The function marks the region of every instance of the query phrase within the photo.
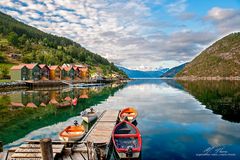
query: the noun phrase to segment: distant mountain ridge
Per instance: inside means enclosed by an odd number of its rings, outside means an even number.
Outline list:
[[[212,44],[212,45],[203,51],[195,58],[188,64],[185,66],[183,70],[179,72],[176,76],[179,79],[210,79],[212,80],[217,79],[240,79],[240,32],[236,32],[238,33],[233,33],[226,36]]]
[[[168,68],[161,69],[154,71],[148,71],[132,70],[121,66],[117,66],[118,68],[127,74],[129,78],[158,78],[163,74],[169,70]]]
[[[181,71],[185,66],[186,65],[189,63],[185,63],[183,64],[182,64],[178,66],[174,67],[170,69],[159,77],[171,77],[169,78],[175,77],[177,73]]]

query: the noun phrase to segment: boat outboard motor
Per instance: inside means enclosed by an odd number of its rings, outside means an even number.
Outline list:
[[[75,120],[74,123],[75,126],[78,126],[79,125],[77,120]]]
[[[126,157],[132,157],[133,156],[133,152],[132,147],[128,147],[128,149],[126,153]]]
[[[93,113],[94,111],[94,109],[92,108],[90,108],[90,112]]]

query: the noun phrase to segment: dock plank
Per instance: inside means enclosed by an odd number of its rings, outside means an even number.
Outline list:
[[[111,135],[114,127],[118,118],[119,111],[117,110],[108,110],[104,112],[103,113],[103,114],[96,123],[91,129],[87,135],[84,139],[84,141],[88,141],[96,143],[104,143],[108,144],[109,143],[111,139]]]
[[[42,158],[42,154],[40,153],[15,153],[10,157],[13,158]],[[53,157],[55,157],[56,153],[53,153]]]
[[[117,110],[109,110],[107,111],[106,111],[101,119],[99,119],[100,123],[101,121],[110,122],[108,121],[112,122],[116,122],[118,115],[119,111]]]
[[[9,160],[43,160],[40,158],[12,158]]]
[[[110,122],[106,124],[106,122],[102,122],[100,121],[97,126],[93,129],[91,135],[90,133],[86,139],[86,141],[90,141],[96,143],[108,143],[110,141],[112,132],[116,122]]]
[[[26,148],[29,149],[27,148],[35,149],[39,149],[40,148],[40,144],[23,144],[18,148]],[[54,149],[62,149],[64,146],[65,145],[59,144],[53,144],[52,147]]]
[[[14,152],[17,153],[40,153],[41,151],[41,149],[39,149],[33,148],[35,149],[29,148],[19,148]],[[62,149],[58,148],[60,149],[53,149],[53,153],[61,153],[62,151]]]
[[[12,157],[9,159],[14,160],[22,160],[29,159],[36,160],[40,160],[42,156],[40,146],[40,144],[22,144],[22,145],[18,147],[15,151],[10,157]],[[53,151],[53,157],[55,157],[57,153],[61,153],[64,147],[64,145],[60,144],[56,144],[58,145],[52,145]]]

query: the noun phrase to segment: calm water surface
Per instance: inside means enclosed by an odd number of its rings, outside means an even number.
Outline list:
[[[74,120],[82,121],[78,113],[86,108],[93,106],[99,110],[110,109],[120,109],[124,106],[135,106],[139,112],[137,128],[138,127],[142,133],[143,145],[142,159],[146,160],[163,159],[174,159],[178,160],[185,159],[240,159],[240,83],[223,81],[219,82],[176,82],[172,80],[134,80],[125,85],[114,85],[101,88],[84,89],[71,89],[48,91],[23,91],[14,93],[10,93],[0,96],[1,128],[8,127],[0,132],[0,138],[5,144],[4,149],[21,144],[25,139],[39,139],[45,137],[50,137],[54,139],[58,139],[58,133],[68,125],[73,123]],[[47,104],[54,98],[57,102],[61,103],[67,97],[79,97],[78,104],[76,107],[70,107],[59,109],[55,107],[39,107],[35,109],[29,108],[17,108],[10,106],[11,102],[15,102],[22,103],[26,106],[30,101],[38,106],[43,102]]]

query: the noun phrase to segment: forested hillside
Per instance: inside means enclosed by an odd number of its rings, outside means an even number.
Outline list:
[[[240,32],[236,33],[233,33],[228,35],[217,41],[202,52],[188,64],[186,65],[182,71],[177,74],[178,79],[179,78],[189,78],[193,77],[201,79],[207,78],[218,77],[227,78],[236,77],[240,77]]]
[[[79,44],[73,41],[63,37],[59,37],[54,35],[43,32],[33,27],[27,25],[14,19],[12,17],[0,12],[0,62],[8,65],[5,66],[9,66],[8,64],[21,63],[32,63],[34,62],[48,64],[54,65],[52,64],[60,65],[64,63],[83,63],[88,64],[93,71],[99,70],[105,75],[109,74],[113,72],[117,72],[124,76],[126,75],[106,59],[97,54],[91,52],[83,47]]]

